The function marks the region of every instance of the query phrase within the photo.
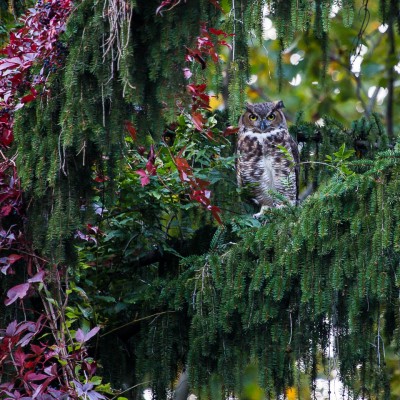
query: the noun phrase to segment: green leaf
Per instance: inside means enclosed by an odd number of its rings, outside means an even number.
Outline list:
[[[354,174],[354,172],[349,169],[346,165],[344,165],[340,166],[341,173],[342,172],[346,175],[348,176]]]
[[[355,152],[356,151],[352,149],[346,150],[346,148],[345,144],[342,144],[342,145],[338,151],[334,153],[333,153],[337,159],[336,161],[342,161],[347,159],[353,156]]]
[[[98,385],[100,385],[102,381],[102,377],[98,376],[93,376],[90,380],[90,382],[97,386]],[[97,389],[98,391],[98,388]]]

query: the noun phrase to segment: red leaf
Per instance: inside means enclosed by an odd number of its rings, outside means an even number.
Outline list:
[[[177,157],[176,159],[175,157],[175,163],[177,167],[181,181],[186,182],[190,182],[190,180],[189,175],[193,175],[190,167],[186,159]]]
[[[147,155],[148,160],[152,162],[153,163],[155,162],[156,156],[155,154],[154,145],[152,145],[151,144],[150,149],[148,156]]]
[[[45,368],[44,367],[44,371],[47,375],[57,377],[57,364],[53,363],[53,364]]]
[[[208,130],[206,133],[206,137],[210,140],[214,140],[213,134],[211,130]]]
[[[48,375],[42,374],[40,373],[36,374],[38,373],[29,372],[31,373],[27,373],[24,378],[29,382],[30,381],[39,381],[48,378]]]
[[[30,283],[26,283],[18,285],[17,285],[8,290],[7,295],[7,299],[3,303],[7,306],[13,303],[19,298],[21,299],[25,297],[30,287]]]
[[[37,95],[32,94],[28,94],[30,95],[27,95],[23,97],[22,96],[21,103],[25,103],[24,104],[32,101],[35,100],[36,96]]]
[[[1,130],[0,133],[0,145],[4,145],[2,146],[7,147],[14,141],[12,140],[14,139],[12,131],[6,129],[1,136]]]
[[[236,128],[232,126],[230,126],[226,128],[223,133],[224,136],[228,136],[234,134],[236,134],[238,132],[239,128],[237,126]]]
[[[173,0],[164,0],[156,10],[156,14],[158,14],[162,15],[162,9],[167,6],[168,6],[172,3],[173,5]]]
[[[199,113],[192,113],[192,119],[195,126],[197,130],[202,131],[204,122],[204,120],[203,116]]]
[[[4,216],[8,216],[11,212],[12,210],[12,206],[10,205],[5,205],[7,206],[3,206],[1,209],[0,215]]]
[[[185,181],[186,182],[190,181],[190,180],[187,173],[185,171],[181,170],[179,170],[179,174],[181,181]]]
[[[176,157],[175,162],[179,170],[180,169],[184,168],[186,169],[190,169],[190,167],[186,159],[182,158],[177,158]]]
[[[39,355],[43,353],[46,349],[46,347],[41,347],[37,345],[33,344],[31,344],[31,346],[30,346],[32,351],[37,355]]]
[[[199,54],[197,54],[197,53],[193,55],[194,59],[201,65],[202,70],[204,70],[206,67],[206,62],[203,57]]]
[[[91,232],[97,235],[99,234],[103,234],[103,233],[99,228],[98,226],[94,226],[90,224],[87,224],[87,228],[88,232]]]
[[[226,40],[222,40],[218,42],[219,44],[227,47],[230,49],[232,49],[232,45],[225,41]]]
[[[138,170],[134,172],[140,176],[140,180],[142,187],[143,187],[150,183],[150,179],[149,177],[144,170],[140,169],[142,170]]]
[[[20,367],[23,366],[24,363],[27,356],[24,352],[20,346],[15,352],[13,356],[15,362],[15,366],[16,365]]]
[[[224,35],[222,36],[227,37],[227,33],[222,30],[216,29],[211,27],[207,30],[211,33],[215,35]]]
[[[24,257],[23,256],[15,254],[11,254],[10,256],[6,257],[0,259],[0,263],[4,264],[5,265],[1,268],[1,272],[4,274],[13,274],[16,272],[12,269],[9,268],[11,268],[12,263],[13,264],[20,259]]]
[[[19,324],[18,325],[18,326],[15,333],[20,333],[26,331],[30,331],[35,330],[35,323],[31,321],[25,321],[27,322],[23,322]]]
[[[8,256],[8,263],[11,264],[15,263],[17,261],[22,258],[24,257],[21,255],[16,254],[12,254]]]
[[[135,128],[131,122],[127,120],[124,121],[124,126],[127,131],[128,131],[130,135],[134,142],[137,138],[137,132]]]
[[[221,210],[219,207],[215,206],[211,206],[210,209],[211,212],[216,221],[220,224],[222,224],[222,220],[220,216]]]
[[[196,178],[195,182],[198,187],[202,190],[206,190],[206,189],[210,184],[210,182],[199,178]],[[206,196],[209,197],[211,196]]]
[[[94,181],[100,183],[105,182],[110,180],[110,178],[109,177],[105,175],[99,175],[101,174],[97,175],[94,179]]]
[[[191,84],[187,85],[187,87],[190,91],[196,95],[198,95],[198,93],[203,93],[206,88],[206,84],[197,85],[193,84]]]
[[[155,174],[156,176],[156,166],[149,160],[146,164],[146,169],[149,174],[154,176]]]

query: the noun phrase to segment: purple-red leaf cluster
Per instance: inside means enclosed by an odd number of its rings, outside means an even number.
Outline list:
[[[66,381],[60,360],[67,364],[72,371],[80,364],[85,373],[85,377],[90,378],[95,375],[97,367],[96,363],[89,360],[87,356],[87,350],[83,344],[98,333],[99,327],[94,328],[87,333],[77,332],[77,340],[81,345],[65,354],[65,344],[52,344],[44,341],[43,334],[47,328],[48,321],[42,314],[36,322],[28,321],[19,323],[15,320],[9,324],[6,329],[0,330],[0,373],[2,380],[0,387],[0,398],[13,399],[33,399],[42,400],[74,398],[78,398],[85,395],[89,398],[98,399],[105,399],[103,395],[93,390],[94,385],[90,382],[84,386],[75,379],[71,388],[71,381]],[[10,370],[14,371],[12,375],[8,374]],[[78,339],[82,335],[81,341]]]
[[[8,46],[0,50],[2,57],[0,61],[0,147],[8,148],[13,140],[13,134],[14,112],[21,108],[27,103],[33,101],[39,93],[36,88],[46,83],[49,73],[53,69],[57,67],[63,52],[63,47],[58,41],[59,35],[65,31],[65,23],[72,10],[72,0],[49,0],[45,2],[37,2],[35,8],[30,8],[21,21],[24,26],[17,31],[10,34]],[[32,67],[39,64],[43,65],[38,75],[32,77],[30,73]],[[24,93],[21,97],[20,93]]]
[[[155,164],[156,158],[157,156],[155,152],[154,145],[151,145],[150,148],[149,152],[147,156],[147,160],[146,164],[145,169],[139,169],[134,172],[139,175],[140,179],[140,182],[142,186],[143,187],[149,184],[150,182],[150,176],[154,176],[157,175],[157,167]],[[143,155],[145,151],[145,149],[140,146],[139,145],[138,152],[139,154]]]
[[[94,226],[90,224],[87,224],[86,229],[87,233],[84,233],[78,229],[73,237],[80,239],[89,243],[93,243],[97,246],[97,236],[102,235],[103,235],[103,233],[99,228],[98,226]]]
[[[210,56],[214,63],[218,63],[219,59],[217,50],[217,46],[221,45],[227,47],[231,49],[231,45],[224,39],[226,39],[231,36],[234,36],[234,34],[229,34],[221,30],[212,28],[213,27],[208,28],[205,23],[201,23],[201,34],[197,38],[197,44],[196,48],[186,48],[187,52],[186,59],[188,61],[195,61],[201,64],[202,69],[206,69],[206,64],[205,57]],[[222,36],[223,39],[218,37]]]
[[[17,173],[14,161],[6,159],[0,163],[0,220],[10,215],[14,212],[19,215],[21,210],[22,204],[22,192],[20,186],[20,182]],[[0,249],[2,244],[1,237],[0,235]]]

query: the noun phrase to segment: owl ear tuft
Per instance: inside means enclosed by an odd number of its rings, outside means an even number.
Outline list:
[[[250,103],[246,102],[245,105],[246,110],[249,110],[247,111],[253,112],[254,110],[254,106]]]
[[[284,104],[282,100],[280,100],[275,103],[275,108],[278,109],[285,108]]]

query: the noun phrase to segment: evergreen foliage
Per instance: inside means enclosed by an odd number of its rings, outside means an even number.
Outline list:
[[[80,3],[69,23],[69,28],[65,39],[69,49],[64,68],[55,75],[49,92],[30,111],[19,114],[15,129],[20,175],[26,195],[30,200],[30,213],[32,220],[41,222],[28,224],[36,247],[57,261],[65,261],[68,250],[67,241],[71,239],[76,228],[93,215],[91,204],[93,178],[98,175],[114,177],[116,162],[122,158],[124,120],[133,120],[141,132],[160,138],[166,120],[170,120],[176,111],[176,102],[184,88],[183,68],[186,46],[199,34],[199,23],[204,20],[212,21],[216,14],[215,7],[207,1],[193,2],[177,9],[177,13],[166,13],[163,18],[156,15],[157,2],[94,2],[87,0]],[[130,14],[119,24],[112,23],[113,13],[121,14],[125,6]]]
[[[303,165],[303,172],[309,181],[316,181],[321,187],[299,207],[271,210],[262,224],[245,214],[242,206],[228,206],[234,212],[225,217],[226,226],[216,229],[209,225],[197,230],[188,208],[169,201],[153,183],[140,194],[137,205],[128,195],[136,177],[123,174],[120,189],[122,195],[110,212],[118,216],[103,221],[102,228],[108,233],[99,243],[95,256],[90,256],[92,245],[80,247],[81,267],[76,273],[80,281],[89,283],[88,291],[96,300],[99,314],[106,312],[109,326],[117,326],[109,334],[116,338],[135,355],[137,382],[151,379],[154,392],[163,399],[179,369],[187,363],[192,389],[203,397],[224,398],[224,393],[241,393],[245,388],[242,372],[249,365],[256,366],[258,373],[256,380],[264,390],[267,398],[274,399],[289,386],[299,386],[306,372],[315,383],[318,365],[323,365],[327,374],[339,364],[343,381],[353,393],[386,393],[388,379],[384,367],[383,335],[390,331],[389,341],[396,342],[393,326],[397,326],[395,277],[398,261],[398,250],[394,233],[398,230],[397,172],[399,155],[397,151],[386,151],[373,158],[369,157],[378,143],[384,148],[387,139],[377,117],[359,120],[348,130],[328,118],[324,127],[298,121],[292,131],[304,140],[303,153],[315,161]],[[325,163],[324,151],[344,142],[350,150],[340,150]],[[173,225],[155,222],[175,213],[180,215]],[[112,380],[122,385],[128,366],[121,368]],[[348,155],[360,154],[364,157],[349,162]],[[159,249],[163,254],[159,262],[152,249]],[[335,357],[325,355],[331,345],[335,350]],[[146,249],[148,258],[138,257],[138,251]],[[223,186],[232,195],[234,182]],[[183,142],[182,131],[178,132],[176,143]],[[152,197],[159,198],[157,214]],[[209,154],[220,151],[215,143]],[[162,180],[170,185],[170,178],[166,174]],[[175,250],[185,257],[179,262]],[[166,242],[162,235],[174,235]],[[87,263],[97,266],[93,273]],[[103,344],[110,348],[108,337]]]
[[[352,166],[362,172],[343,178],[338,175],[296,209],[272,210],[261,228],[235,229],[237,233],[203,256],[187,258],[183,264],[187,268],[186,283],[195,280],[186,293],[186,301],[192,304],[194,314],[191,327],[189,356],[190,374],[195,385],[205,383],[208,371],[216,371],[230,391],[240,392],[240,382],[234,374],[250,362],[256,364],[260,370],[259,382],[266,390],[267,398],[274,398],[296,382],[295,361],[314,378],[318,354],[325,353],[334,340],[335,355],[339,362],[341,377],[355,396],[371,394],[381,399],[388,398],[388,378],[385,371],[383,331],[390,332],[388,345],[392,339],[397,350],[399,341],[398,330],[392,328],[399,326],[397,284],[399,253],[397,241],[399,227],[398,174],[400,153],[391,151],[379,154],[374,162],[356,161]],[[328,368],[329,359],[321,362]]]
[[[263,7],[268,6],[277,27],[282,55],[297,33],[313,31],[322,44],[323,64],[327,65],[332,0],[251,1],[247,0],[221,1],[222,14],[214,1],[168,1],[172,9],[157,15],[158,0],[95,1],[82,0],[69,22],[65,40],[65,66],[54,73],[40,100],[26,106],[16,119],[15,132],[19,176],[24,189],[29,219],[25,222],[36,251],[56,264],[65,262],[72,280],[83,287],[70,295],[77,301],[82,294],[93,300],[94,316],[107,329],[98,347],[105,372],[116,386],[148,381],[156,396],[165,399],[179,371],[187,365],[192,389],[202,398],[219,398],[245,392],[243,372],[248,365],[256,367],[258,383],[268,399],[276,399],[289,386],[300,386],[304,374],[309,375],[312,389],[321,364],[328,375],[337,361],[342,379],[353,395],[389,399],[389,383],[383,342],[400,349],[398,278],[400,226],[399,189],[399,149],[389,142],[379,116],[375,113],[345,127],[328,115],[323,127],[304,121],[300,113],[290,132],[301,144],[302,190],[311,185],[317,191],[299,207],[271,210],[262,222],[250,219],[236,192],[232,159],[233,141],[218,142],[202,136],[187,122],[187,105],[191,98],[186,92],[183,70],[185,57],[199,34],[201,21],[235,35],[225,64],[211,67],[214,92],[227,94],[228,112],[224,117],[234,124],[245,102],[249,63],[249,35],[261,39]],[[185,192],[178,188],[179,173],[170,152],[187,156],[200,178],[211,181],[219,207],[227,209],[223,227],[217,228],[208,215],[188,201]],[[162,163],[160,177],[167,179],[168,186],[148,175],[149,184],[143,184],[135,170],[147,162],[137,145],[154,146]],[[394,25],[398,6],[392,1],[380,0],[381,21]],[[90,243],[77,245],[74,236],[88,223],[99,222],[101,230],[94,237],[82,235]],[[341,0],[342,24],[350,27],[357,11],[353,0]],[[135,150],[124,138],[126,121],[133,123],[139,135]],[[204,83],[208,76],[201,62],[193,63],[193,76]],[[172,129],[175,143],[170,147],[161,139],[171,121],[179,124]],[[203,123],[212,130],[216,126],[211,115]],[[334,340],[334,358],[326,354]],[[224,67],[226,80],[219,74]]]
[[[22,182],[30,208],[31,220],[41,222],[28,224],[36,247],[58,261],[66,260],[67,243],[72,237],[75,229],[92,217],[92,178],[100,175],[110,177],[112,183],[116,166],[124,151],[122,126],[125,120],[132,120],[140,133],[159,139],[166,123],[174,120],[177,102],[187,103],[182,68],[188,47],[199,34],[201,21],[217,26],[220,11],[208,0],[187,4],[179,4],[170,12],[164,12],[162,17],[155,14],[158,2],[115,2],[111,0],[94,3],[86,0],[79,4],[69,23],[64,43],[68,48],[64,67],[52,77],[51,90],[43,94],[42,100],[18,116],[15,128],[16,146],[20,155],[17,160]],[[244,105],[248,65],[248,31],[260,32],[264,5],[269,6],[276,21],[282,47],[290,41],[299,24],[293,20],[291,12],[304,19],[302,27],[308,26],[315,10],[315,33],[325,35],[328,31],[324,18],[332,5],[330,0],[316,3],[315,8],[310,8],[310,2],[237,2],[223,21],[224,30],[235,33],[232,45],[232,59],[227,66],[229,79],[229,111],[231,120],[234,124]],[[353,8],[352,2],[343,2],[344,20]],[[193,72],[200,78],[204,75],[199,64]],[[113,193],[111,184],[107,194]],[[220,91],[219,81],[215,91]],[[389,6],[382,5],[383,11]]]

